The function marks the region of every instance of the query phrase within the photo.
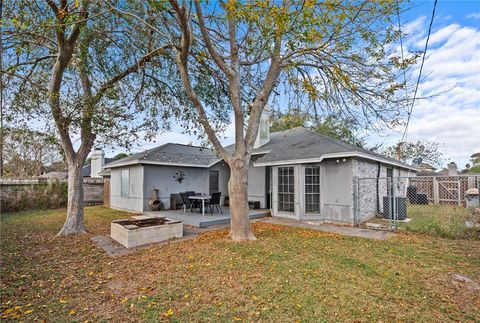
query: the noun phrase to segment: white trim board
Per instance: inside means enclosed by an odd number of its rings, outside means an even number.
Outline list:
[[[217,159],[214,161],[208,164],[192,164],[188,163],[170,162],[157,161],[145,160],[135,159],[137,160],[134,160],[109,166],[107,165],[102,167],[102,169],[110,169],[123,167],[127,166],[138,165],[156,165],[171,166],[184,167],[205,168],[209,168],[213,166],[219,162],[223,160],[221,159]]]
[[[285,160],[266,162],[257,162],[259,161],[253,163],[254,167],[269,166],[275,166],[297,164],[302,164],[320,162],[325,159],[336,158],[357,157],[380,162],[386,164],[392,165],[403,168],[418,172],[420,169],[398,162],[391,161],[359,152],[346,152],[344,153],[335,153],[325,154],[320,157],[309,158],[301,159]]]

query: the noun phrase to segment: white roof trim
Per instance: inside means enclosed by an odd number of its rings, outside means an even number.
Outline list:
[[[221,161],[221,159],[216,159],[208,164],[194,164],[188,163],[172,162],[156,161],[136,159],[127,162],[121,163],[116,164],[111,166],[107,165],[102,166],[102,169],[109,169],[122,167],[141,164],[165,166],[174,166],[202,168],[209,168]]]
[[[271,150],[264,150],[262,151],[256,151],[252,152],[251,156],[252,155],[257,155],[266,154],[271,152]]]
[[[356,157],[363,158],[371,160],[380,162],[386,164],[392,165],[414,171],[419,171],[419,169],[402,163],[387,160],[382,158],[359,152],[346,152],[344,153],[335,153],[325,154],[320,157],[309,158],[303,159],[285,160],[268,162],[257,162],[259,161],[253,163],[254,167],[269,166],[285,165],[290,164],[296,164],[311,163],[320,162],[325,159],[334,158]]]

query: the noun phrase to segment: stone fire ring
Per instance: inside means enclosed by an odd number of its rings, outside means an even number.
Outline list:
[[[166,218],[149,218],[145,219],[136,219],[114,220],[111,224],[111,238],[127,248],[133,248],[139,246],[163,241],[175,238],[179,238],[183,237],[183,223],[180,221],[173,220]]]

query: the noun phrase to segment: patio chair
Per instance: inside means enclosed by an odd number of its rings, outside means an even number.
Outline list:
[[[187,192],[182,192],[180,193],[183,204],[182,207],[182,211],[185,212],[188,210],[191,212],[191,208],[194,207],[194,208],[198,208],[198,204],[197,201],[193,200],[190,199],[189,196],[193,196]]]
[[[211,197],[207,204],[210,209],[211,213],[212,215],[213,213],[213,209],[216,208],[218,209],[221,214],[223,214],[222,211],[220,204],[221,192],[215,192],[217,193],[212,193]]]

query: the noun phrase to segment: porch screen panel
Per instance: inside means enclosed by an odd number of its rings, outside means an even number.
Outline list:
[[[305,168],[305,208],[306,212],[311,213],[320,213],[320,166],[309,166]]]
[[[278,207],[279,211],[294,212],[294,167],[278,167]]]

